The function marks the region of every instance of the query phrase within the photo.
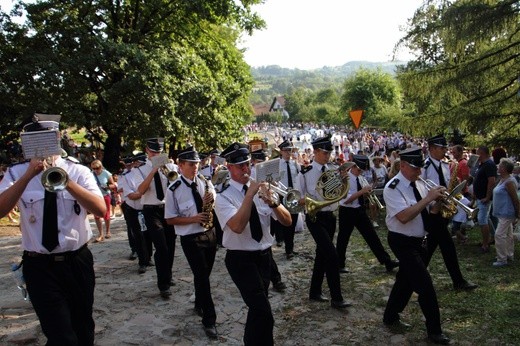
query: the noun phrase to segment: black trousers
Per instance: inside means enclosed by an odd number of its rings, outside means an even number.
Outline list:
[[[239,290],[244,301],[248,308],[248,312],[243,340],[245,345],[257,345],[262,346],[267,345],[273,345],[273,335],[274,319],[268,297],[268,289],[270,277],[270,268],[271,254],[270,249],[262,251],[246,251],[228,250],[225,259],[225,263],[229,273],[233,281]]]
[[[298,219],[298,214],[291,214],[292,222],[290,226],[285,226],[275,219],[271,218],[271,232],[274,233],[277,243],[279,239],[285,243],[285,253],[289,254],[293,253],[294,247],[294,242],[295,230]]]
[[[391,261],[390,255],[385,250],[373,226],[372,222],[368,216],[364,207],[355,208],[343,207],[339,207],[339,230],[337,238],[336,248],[338,253],[339,263],[339,267],[342,268],[346,266],[346,252],[350,238],[355,226],[361,234],[371,250],[381,264],[385,264]]]
[[[423,238],[410,237],[393,232],[388,232],[388,242],[390,247],[400,262],[400,266],[396,275],[396,279],[388,300],[383,319],[387,324],[399,320],[399,315],[405,308],[413,292],[418,293],[418,301],[426,321],[426,326],[428,334],[437,334],[441,333],[440,315],[437,297],[426,263],[427,251],[423,246]]]
[[[215,260],[216,250],[216,241],[211,244],[200,241],[199,237],[192,235],[181,236],[181,246],[194,276],[195,298],[195,306],[202,309],[203,313],[202,322],[204,326],[210,326],[215,325],[216,319],[216,314],[214,304],[211,293],[210,280],[209,280]]]
[[[136,225],[132,225],[127,216],[127,209],[130,208],[125,201],[121,205],[121,207],[127,228],[127,236],[130,248],[132,252],[137,252],[136,242],[134,238],[134,232],[132,228]]]
[[[322,284],[326,273],[327,282],[329,287],[332,300],[339,301],[344,300],[341,291],[338,257],[333,241],[336,225],[336,218],[333,212],[318,212],[315,223],[307,216],[306,221],[307,226],[312,236],[316,243],[316,253],[314,263],[309,296],[314,296],[322,294]]]
[[[60,257],[49,255],[42,255],[35,257],[24,254],[23,259],[23,272],[31,302],[38,317],[44,334],[47,338],[47,345],[94,345],[94,321],[92,315],[93,310],[95,279],[92,254],[86,246],[76,252]]]
[[[131,234],[132,240],[131,245],[131,249],[137,253],[139,261],[139,265],[147,265],[151,257],[152,244],[151,239],[146,232],[141,232],[141,225],[139,221],[139,210],[134,209],[124,202],[122,205],[122,209],[126,223],[128,232]],[[129,236],[129,242],[130,240],[130,234]]]
[[[282,277],[277,265],[275,261],[272,253],[272,249],[270,248],[269,250],[271,255],[270,266],[270,281],[275,285],[280,282],[282,281]]]
[[[460,269],[456,249],[450,232],[448,229],[449,220],[445,219],[439,214],[430,214],[431,226],[431,231],[428,233],[427,238],[428,252],[426,260],[426,265],[428,265],[437,247],[439,247],[446,267],[449,273],[454,285],[462,283],[464,279]]]
[[[164,205],[157,206],[145,205],[142,212],[145,219],[147,230],[150,234],[155,250],[154,258],[157,277],[157,285],[160,290],[165,290],[169,288],[172,277],[172,271],[174,259],[175,249],[176,234],[173,226],[167,225],[164,216]]]

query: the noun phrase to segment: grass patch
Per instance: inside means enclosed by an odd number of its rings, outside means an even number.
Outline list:
[[[453,284],[445,266],[440,250],[436,250],[429,267],[438,298],[441,311],[441,318],[444,331],[454,340],[467,344],[480,345],[518,345],[520,341],[520,260],[506,267],[494,268],[492,264],[496,255],[494,245],[488,254],[480,254],[478,245],[481,239],[480,229],[476,227],[468,231],[469,241],[465,244],[456,244],[460,267],[465,279],[480,285],[477,289],[471,292],[453,290]],[[365,294],[373,299],[364,302],[367,309],[384,308],[386,301],[382,299],[382,286],[387,297],[393,282],[392,276],[388,285],[381,266],[378,267],[377,261],[358,231],[354,230],[347,252],[349,268],[354,269],[348,287],[358,291],[360,283]],[[414,293],[402,315],[402,319],[415,326],[411,332],[419,338],[425,333],[424,318],[417,302],[417,297]],[[385,248],[395,258],[386,241],[387,231],[382,215],[377,221],[381,226],[376,230]],[[520,258],[520,244],[516,243],[515,248],[518,258]]]

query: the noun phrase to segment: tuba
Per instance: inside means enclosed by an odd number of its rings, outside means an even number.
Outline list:
[[[316,189],[320,195],[325,200],[319,201],[314,200],[308,196],[305,196],[305,209],[312,222],[315,222],[316,218],[317,212],[323,208],[339,201],[347,196],[349,189],[349,183],[348,179],[343,178],[341,174],[342,166],[338,169],[325,171],[321,174],[316,185]]]

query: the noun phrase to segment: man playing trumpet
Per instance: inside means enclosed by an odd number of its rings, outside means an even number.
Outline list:
[[[346,251],[354,226],[358,229],[361,234],[373,253],[381,264],[385,265],[386,270],[390,272],[400,264],[396,261],[392,260],[390,256],[385,250],[381,242],[367,213],[364,200],[373,190],[371,185],[367,183],[362,184],[363,179],[362,172],[365,167],[368,167],[369,157],[362,155],[354,155],[352,163],[349,163],[350,169],[348,173],[350,184],[350,189],[346,198],[340,201],[339,216],[339,229],[336,246],[339,259],[340,273],[347,273],[346,262]],[[372,198],[377,198],[374,194]]]
[[[56,180],[48,176],[49,180],[42,179],[42,173],[51,167],[46,160],[31,158],[30,162],[25,162],[11,166],[0,183],[0,216],[5,216],[17,203],[20,210],[20,227],[22,235],[23,261],[23,272],[31,302],[38,317],[48,345],[94,345],[94,321],[92,315],[95,279],[92,254],[87,246],[92,234],[87,214],[89,212],[100,217],[106,213],[105,203],[93,175],[88,168],[70,159],[65,159],[58,155],[49,157],[53,168],[53,174],[61,178]],[[59,116],[40,116],[24,127],[24,132],[58,130]],[[49,185],[46,190],[42,184]]]
[[[477,285],[465,280],[461,272],[455,247],[448,226],[450,220],[442,216],[442,212],[432,216],[431,221],[432,225],[432,229],[427,236],[428,252],[427,265],[438,245],[440,249],[445,263],[453,283],[454,289],[469,290],[477,289]],[[423,179],[431,181],[440,186],[449,187],[448,184],[451,180],[451,175],[448,162],[444,160],[448,147],[446,139],[442,134],[428,139],[428,149],[429,157],[425,160],[425,164],[421,175]]]
[[[225,260],[225,264],[232,279],[249,309],[243,339],[245,345],[274,345],[273,334],[274,320],[268,297],[268,289],[270,278],[270,262],[272,257],[271,248],[274,239],[270,233],[270,217],[274,217],[283,224],[287,226],[291,224],[291,216],[285,207],[277,201],[273,200],[268,190],[268,184],[256,182],[250,179],[251,172],[248,145],[237,143],[233,143],[220,154],[226,159],[230,176],[230,180],[217,195],[215,207],[216,214],[223,230],[223,245],[227,250]],[[260,188],[264,192],[259,195]]]

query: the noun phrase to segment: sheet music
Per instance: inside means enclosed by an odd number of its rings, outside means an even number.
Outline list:
[[[280,181],[279,163],[280,159],[273,159],[256,164],[256,181],[259,182],[266,181],[269,179],[273,181]]]
[[[24,158],[27,160],[34,158],[46,158],[55,155],[61,155],[62,151],[60,143],[60,137],[59,130],[55,129],[56,130],[48,130],[32,132],[27,132],[21,133],[21,141]]]

